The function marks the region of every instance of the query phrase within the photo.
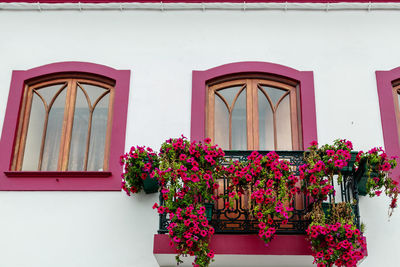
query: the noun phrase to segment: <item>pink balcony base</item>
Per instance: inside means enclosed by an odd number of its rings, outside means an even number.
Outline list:
[[[215,262],[211,265],[218,266],[242,267],[243,266],[266,267],[277,267],[292,266],[301,267],[312,266],[314,258],[311,254],[311,249],[305,235],[278,235],[266,246],[262,240],[256,235],[239,235],[217,234],[211,238],[210,247],[215,253]],[[160,266],[176,266],[175,255],[175,249],[171,244],[169,236],[165,234],[154,234],[154,246],[153,251],[155,258]],[[193,257],[182,257],[184,263],[179,266],[188,267],[192,266]],[[364,251],[364,260],[368,256],[368,252]]]
[[[311,249],[308,241],[306,240],[304,235],[277,235],[273,241],[272,240],[268,246],[256,235],[236,235],[218,234],[211,237],[210,248],[217,254],[242,255],[311,255]],[[175,250],[174,247],[170,245],[170,239],[168,235],[164,234],[156,234],[154,237],[154,245],[153,254],[175,254]]]

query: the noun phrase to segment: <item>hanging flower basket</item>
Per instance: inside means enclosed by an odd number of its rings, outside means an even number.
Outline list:
[[[324,213],[327,218],[330,217],[331,212],[332,208],[332,204],[331,203],[323,202],[322,205],[322,209]],[[356,212],[355,213],[356,205],[351,204],[352,215],[354,216],[354,224],[356,224],[356,220],[355,216]],[[340,203],[335,203],[336,205]]]
[[[210,222],[212,219],[214,204],[215,203],[205,203],[206,213],[207,220]]]
[[[149,194],[158,192],[159,188],[159,186],[158,182],[156,178],[151,178],[150,175],[147,175],[147,178],[143,180],[143,188],[146,194]]]
[[[341,169],[341,173],[344,175],[348,175],[352,174],[354,169],[354,165],[356,161],[356,156],[357,158],[358,151],[352,151],[350,152],[351,156],[350,160],[348,162],[347,166],[346,166]]]

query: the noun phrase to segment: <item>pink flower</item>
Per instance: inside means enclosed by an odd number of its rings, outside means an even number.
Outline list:
[[[193,245],[193,241],[189,239],[189,240],[186,241],[186,244],[189,246],[187,247],[192,247]]]
[[[208,231],[210,235],[213,235],[215,232],[215,230],[212,226]]]
[[[210,258],[214,258],[214,253],[215,252],[211,251],[206,255]]]
[[[318,142],[317,141],[313,141],[309,144],[312,146],[318,146]]]

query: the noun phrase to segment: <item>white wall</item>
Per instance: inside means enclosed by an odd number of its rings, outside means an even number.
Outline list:
[[[163,140],[183,134],[190,137],[191,71],[208,69],[222,64],[240,61],[265,61],[281,64],[300,70],[314,70],[318,134],[320,143],[330,142],[338,137],[353,140],[357,150],[383,145],[375,75],[375,70],[388,70],[400,65],[398,28],[400,12],[390,11],[337,11],[333,12],[275,11],[169,11],[165,12],[153,11],[25,11],[0,11],[0,89],[3,95],[0,99],[0,126],[3,120],[12,70],[30,68],[58,61],[85,61],[107,65],[115,68],[132,70],[126,148],[138,144],[158,148]],[[94,266],[99,267],[156,266],[152,251],[152,238],[158,226],[157,216],[151,208],[157,197],[144,195],[129,198],[118,192],[0,192],[0,266],[8,267],[23,266]],[[386,211],[389,201],[382,197],[373,201],[361,199],[361,219],[366,223],[369,255],[361,266],[397,266],[397,243],[400,238],[400,210],[396,210],[391,222],[387,222]]]

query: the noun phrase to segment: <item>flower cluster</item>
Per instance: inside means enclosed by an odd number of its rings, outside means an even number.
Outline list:
[[[325,214],[321,207],[321,203],[314,203],[312,211],[308,214],[311,218],[311,223],[306,232],[312,248],[315,263],[320,267],[329,267],[334,265],[338,266],[355,267],[359,261],[363,258],[366,250],[366,244],[365,239],[360,230],[356,228],[353,210],[351,205],[347,203],[330,204],[329,214]]]
[[[390,171],[396,167],[396,161],[394,157],[390,159],[381,147],[379,148],[374,148],[365,153],[361,151],[358,154],[356,160],[356,166],[362,167],[365,169],[367,178],[366,189],[367,192],[370,197],[379,196],[383,189],[387,196],[391,198],[391,203],[389,209],[389,215],[392,215],[393,209],[397,207],[397,202],[399,191],[398,186],[398,182],[391,179],[389,176]]]
[[[351,156],[350,152],[353,147],[351,142],[343,139],[341,140],[335,140],[333,145],[325,145],[318,149],[318,145],[314,140],[305,155],[306,164],[299,167],[300,175],[300,179],[304,179],[303,188],[314,200],[319,201],[326,200],[329,194],[334,194],[334,188],[331,183],[335,174],[339,175],[339,180],[341,177],[341,169],[347,166]]]
[[[185,255],[195,256],[194,266],[207,266],[214,257],[214,252],[208,248],[209,239],[214,233],[214,228],[210,226],[205,214],[205,207],[200,205],[190,205],[185,208],[179,208],[174,212],[164,208],[155,206],[152,208],[157,208],[159,213],[168,212],[169,217],[171,222],[167,228],[169,231],[169,236],[171,237],[171,241],[175,246],[178,255]],[[178,263],[182,262],[178,256],[177,261]]]
[[[274,236],[276,230],[275,226],[280,222],[282,224],[287,224],[291,211],[293,211],[293,196],[301,190],[295,186],[299,180],[298,177],[293,175],[291,171],[289,162],[279,159],[279,155],[274,152],[270,152],[266,155],[262,155],[257,152],[252,152],[247,162],[241,164],[235,163],[225,169],[231,176],[231,183],[228,195],[231,199],[230,203],[232,204],[232,199],[236,199],[247,190],[249,190],[249,194],[252,201],[251,205],[251,211],[254,217],[258,219],[259,235],[267,244]]]
[[[365,239],[361,233],[354,225],[337,222],[336,224],[314,225],[310,226],[307,230],[307,234],[311,243],[313,249],[314,263],[317,263],[317,267],[326,267],[334,265],[338,266],[357,266],[357,262],[361,260],[364,256],[364,252],[366,249]]]
[[[154,176],[154,171],[158,168],[159,164],[159,160],[158,156],[151,148],[143,146],[138,146],[134,147],[131,147],[130,152],[125,154],[120,157],[120,163],[123,167],[122,180],[121,188],[129,195],[132,193],[136,193],[141,191],[143,187],[143,180],[147,179],[148,177],[153,178]]]
[[[209,262],[213,259],[213,252],[208,249],[208,239],[214,233],[214,229],[209,225],[204,213],[204,203],[217,200],[217,195],[213,193],[218,189],[219,185],[217,180],[222,170],[222,164],[224,161],[224,152],[216,145],[211,145],[210,139],[206,139],[204,143],[200,142],[190,142],[183,136],[180,138],[167,140],[162,146],[160,153],[161,162],[160,167],[156,174],[161,185],[161,191],[164,201],[162,206],[157,208],[159,212],[167,212],[171,220],[169,228],[169,234],[177,249],[177,261],[180,262],[179,256],[188,254],[195,256],[194,266],[208,266]]]

